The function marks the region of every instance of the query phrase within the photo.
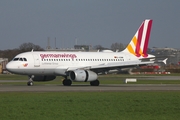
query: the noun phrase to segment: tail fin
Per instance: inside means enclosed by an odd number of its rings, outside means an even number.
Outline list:
[[[143,56],[141,57],[146,57],[148,56],[147,52],[148,46],[150,35],[152,23],[152,20],[148,19],[146,20],[144,20],[134,36],[131,41],[127,46],[125,50],[124,51],[128,52],[132,54],[133,54],[138,57]]]

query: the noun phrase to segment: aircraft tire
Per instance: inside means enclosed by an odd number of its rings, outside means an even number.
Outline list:
[[[96,80],[89,83],[91,84],[89,85],[94,86],[99,86],[100,83],[99,80]]]
[[[71,86],[72,82],[70,79],[64,79],[63,82],[62,82],[64,86]]]
[[[31,81],[27,82],[28,87],[29,86],[33,86],[33,82],[29,82]]]

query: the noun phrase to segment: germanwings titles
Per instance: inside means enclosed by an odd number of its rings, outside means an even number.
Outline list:
[[[129,68],[146,65],[154,62],[155,56],[147,54],[148,45],[149,41],[152,23],[152,20],[148,19],[143,21],[136,33],[130,42],[124,50],[120,52],[57,52],[50,52],[44,51],[32,52],[34,51],[22,53],[15,56],[13,60],[8,63],[6,67],[9,72],[17,74],[26,75],[30,77],[27,83],[28,86],[32,86],[34,81],[47,81],[54,80],[58,76],[63,76],[64,78],[62,84],[66,86],[70,86],[74,82],[90,82],[90,86],[99,86],[100,83],[98,79],[98,74],[107,72],[113,70],[120,70],[124,68]]]

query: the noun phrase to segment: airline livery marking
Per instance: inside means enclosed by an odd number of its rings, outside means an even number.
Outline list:
[[[77,58],[76,54],[69,54],[63,53],[65,54],[40,54],[40,55],[42,59],[47,58],[73,58],[71,59]]]
[[[25,67],[29,66],[28,65],[28,63],[22,65]]]
[[[146,21],[142,23],[139,29],[136,33],[134,37],[133,37],[131,42],[128,44],[127,49],[130,53],[138,57],[142,56],[143,57],[148,57],[147,53],[147,49],[150,35],[151,28],[152,24],[152,20],[146,20]]]

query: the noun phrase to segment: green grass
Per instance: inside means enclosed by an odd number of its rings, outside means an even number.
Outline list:
[[[24,80],[28,79],[28,76],[22,75],[8,74],[0,74],[0,80]]]
[[[100,75],[98,79],[100,80],[100,84],[123,84],[125,79],[128,78],[137,78],[137,81],[138,82],[130,83],[127,84],[180,84],[180,80],[146,80],[145,75]],[[2,84],[18,85],[22,85],[26,84],[26,83],[28,79],[28,77],[26,76],[19,75],[15,75],[11,74],[13,75],[0,75],[0,80],[24,80],[24,82],[0,82]],[[35,82],[35,85],[52,84],[62,84],[63,77],[57,76],[55,80],[51,81],[41,82]],[[85,84],[89,85],[89,82],[74,82],[71,84]],[[139,80],[138,78],[141,78],[143,76],[144,79],[145,80]],[[146,77],[149,77],[153,75],[149,75],[147,76]],[[167,76],[165,75],[160,75],[163,76]],[[176,73],[175,75],[177,75]]]
[[[0,119],[5,120],[13,119],[22,120],[26,120],[30,119],[37,120],[41,119],[44,120],[60,120],[58,119],[65,120],[179,120],[180,116],[180,91],[173,91],[169,92],[167,91],[165,92],[48,92],[42,93],[34,92],[36,93],[24,92],[12,92],[0,93],[0,112],[1,114]]]
[[[180,91],[156,91],[158,92],[150,91],[146,91],[140,92],[138,91],[134,92],[129,92],[0,92],[0,112],[1,114],[0,119],[3,120],[15,119],[20,120],[28,120],[30,119],[37,120],[41,119],[46,120],[109,120],[179,120],[180,116]],[[122,84],[124,79],[128,77],[137,77],[137,79],[142,76],[140,75],[131,76],[127,75],[104,75],[99,77],[101,84]],[[6,84],[21,85],[26,84],[27,76],[15,75],[0,75],[0,80],[25,80],[25,82],[14,82],[10,83],[4,82],[5,83],[0,82],[1,85]],[[138,80],[138,83],[129,83],[132,84],[180,84],[180,80]],[[46,84],[61,84],[62,77],[57,77],[55,80],[47,82],[35,82],[35,85]],[[90,83],[85,83],[73,82],[73,84],[88,84]]]

